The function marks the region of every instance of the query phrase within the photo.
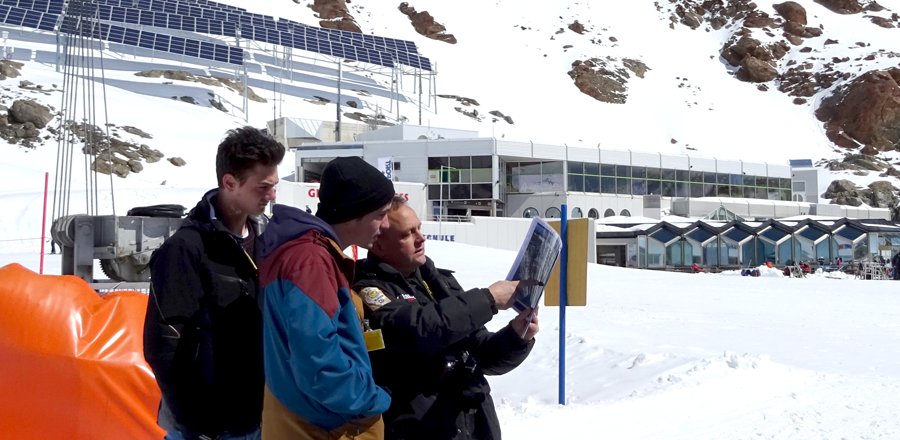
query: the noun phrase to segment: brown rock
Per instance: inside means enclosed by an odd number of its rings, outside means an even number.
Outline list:
[[[877,151],[894,150],[900,143],[900,86],[897,81],[900,77],[900,68],[892,68],[881,71],[872,71],[865,73],[823,100],[816,112],[818,119],[825,123],[826,135],[836,144],[849,148],[857,147],[854,143],[866,145]],[[846,142],[849,137],[853,142]]]
[[[756,58],[752,56],[746,56],[741,62],[740,68],[737,73],[738,80],[752,82],[766,82],[771,81],[777,77],[778,73],[774,66],[768,62]]]
[[[758,10],[754,10],[747,15],[743,23],[745,27],[750,28],[761,28],[774,27],[775,23],[773,19],[767,14]]]
[[[583,24],[582,24],[577,20],[574,21],[574,22],[568,25],[568,28],[574,32],[580,34],[584,34],[585,30],[585,28]]]
[[[799,4],[793,1],[787,1],[779,4],[774,4],[773,7],[786,21],[796,23],[802,25],[807,25],[807,17],[806,10]]]
[[[18,123],[23,124],[30,123],[37,128],[44,128],[53,118],[48,108],[34,101],[28,100],[16,100],[8,111],[8,118],[10,123]]]
[[[833,12],[840,14],[855,14],[863,11],[863,8],[857,0],[813,0],[817,3],[827,8]]]
[[[457,40],[454,35],[445,33],[446,29],[442,24],[436,22],[432,16],[426,11],[418,12],[411,6],[404,2],[397,8],[403,13],[409,17],[416,32],[429,38],[449,43],[450,44],[456,44]]]

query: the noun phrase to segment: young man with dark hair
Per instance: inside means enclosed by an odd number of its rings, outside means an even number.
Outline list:
[[[275,186],[278,182],[277,167],[286,152],[282,145],[256,128],[244,127],[229,131],[218,147],[216,159],[217,188],[208,191],[189,213],[181,227],[152,255],[150,295],[144,327],[144,355],[153,370],[162,393],[158,424],[167,431],[167,440],[228,439],[259,439],[263,388],[262,326],[258,297],[258,278],[256,262],[260,249],[258,238],[266,223],[265,208],[275,197]]]
[[[283,439],[326,440],[349,439],[369,440],[382,439],[384,429],[381,414],[390,404],[389,396],[374,383],[363,330],[361,302],[349,287],[355,263],[342,252],[347,246],[356,245],[367,248],[387,225],[386,215],[394,194],[393,184],[374,167],[358,157],[341,157],[329,162],[323,170],[319,193],[320,202],[315,216],[293,207],[275,204],[272,220],[262,238],[264,250],[260,278],[264,294],[264,344],[266,377],[262,429],[264,439]]]
[[[436,268],[433,261],[425,255],[425,241],[416,212],[398,197],[388,214],[389,226],[377,239],[368,252],[368,257],[357,265],[357,279],[354,285],[366,306],[365,314],[372,328],[382,330],[385,348],[371,353],[376,383],[388,390],[393,401],[384,416],[387,440],[416,439],[443,440],[500,440],[499,423],[485,376],[503,374],[518,366],[527,356],[533,346],[538,327],[536,316],[526,309],[510,321],[507,326],[495,333],[489,332],[484,326],[500,310],[508,309],[512,304],[518,281],[497,281],[487,288],[464,290],[449,270]]]

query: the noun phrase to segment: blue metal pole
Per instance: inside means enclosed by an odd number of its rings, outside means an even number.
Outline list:
[[[565,360],[566,316],[567,294],[567,267],[568,263],[567,258],[568,249],[567,230],[567,204],[562,204],[561,221],[561,227],[560,227],[562,243],[560,259],[560,296],[559,321],[559,405],[566,405],[565,392]]]

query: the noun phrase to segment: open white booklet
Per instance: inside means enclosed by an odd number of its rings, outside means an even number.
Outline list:
[[[514,308],[519,311],[535,308],[539,302],[552,270],[560,254],[562,242],[558,233],[543,220],[537,217],[533,217],[532,222],[506,279],[520,281],[516,294]]]

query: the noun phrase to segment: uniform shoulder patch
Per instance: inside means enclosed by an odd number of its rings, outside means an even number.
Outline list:
[[[365,287],[360,290],[360,295],[365,303],[369,308],[370,310],[375,311],[387,304],[391,301],[385,293],[380,289],[376,287]]]

